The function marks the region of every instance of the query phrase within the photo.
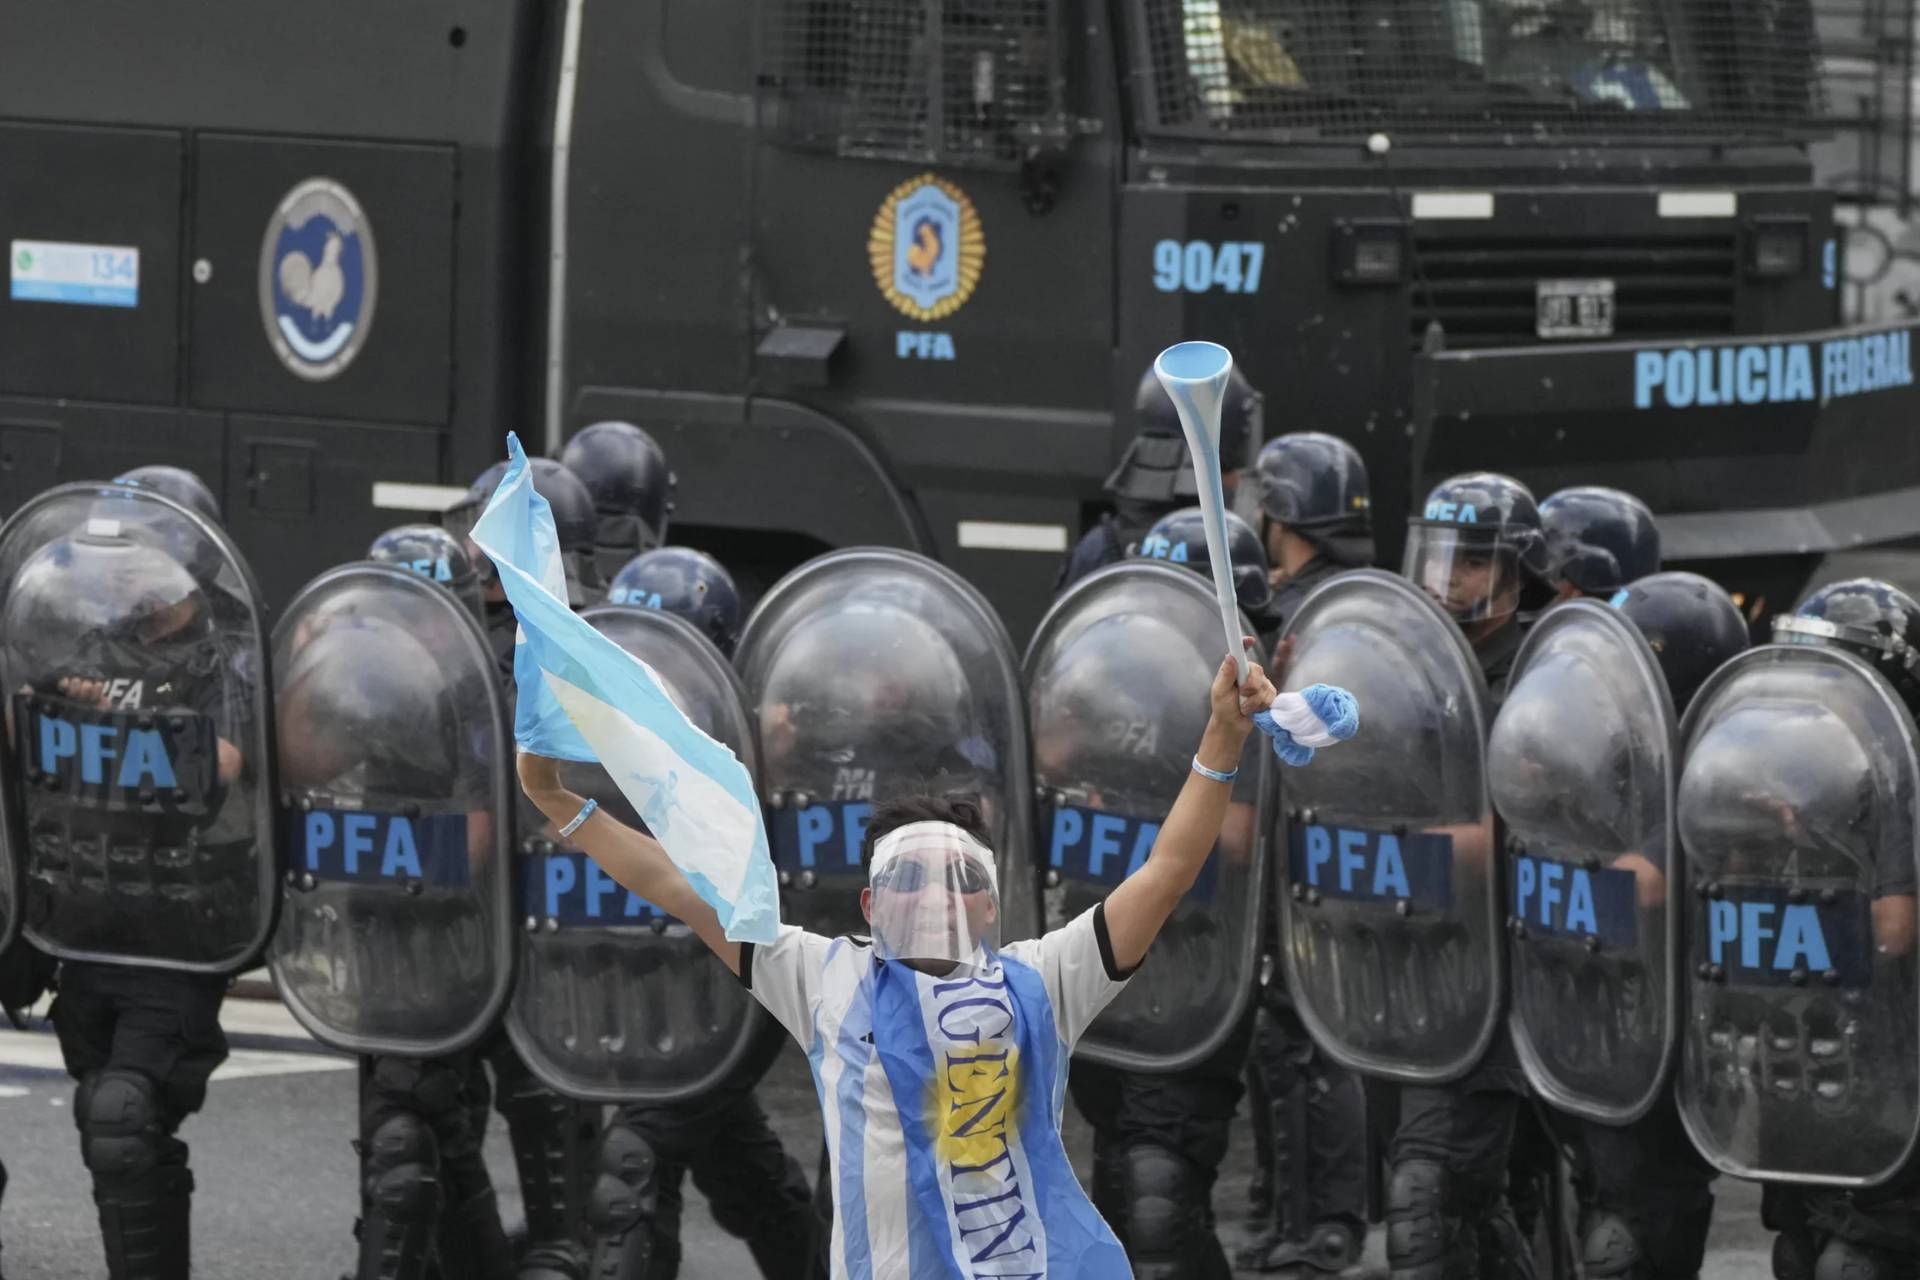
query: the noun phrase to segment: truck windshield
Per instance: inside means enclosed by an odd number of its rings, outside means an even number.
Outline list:
[[[1577,134],[1584,140],[1775,136],[1811,125],[1819,110],[1812,0],[1133,0],[1141,119],[1148,132],[1297,138],[1358,136],[1377,129],[1515,141]]]

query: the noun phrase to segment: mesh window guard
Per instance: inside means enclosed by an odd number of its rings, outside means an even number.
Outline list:
[[[1824,108],[1813,4],[1806,0],[1132,0],[1135,78],[1144,128],[1160,134],[1265,136],[1279,140],[1362,138],[1373,130],[1414,132],[1434,140],[1529,142],[1571,135],[1585,141],[1778,136],[1816,128]],[[1844,0],[1852,9],[1876,0]]]
[[[1059,135],[1063,128],[1064,87],[1059,0],[764,0],[760,87],[763,127],[786,143],[849,155],[909,159],[941,164],[998,168],[1017,168],[1027,149]]]

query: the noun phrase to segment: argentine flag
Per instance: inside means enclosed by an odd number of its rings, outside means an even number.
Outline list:
[[[493,560],[519,623],[514,665],[518,694],[515,716],[515,743],[528,752],[566,760],[601,763],[703,900],[713,906],[730,940],[771,943],[779,922],[777,886],[761,809],[748,771],[729,749],[706,735],[676,706],[652,670],[569,609],[560,545],[549,504],[534,488],[528,460],[515,434],[508,433],[509,467],[470,537]]]

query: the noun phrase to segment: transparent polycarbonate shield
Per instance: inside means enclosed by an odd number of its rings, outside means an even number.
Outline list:
[[[509,713],[484,635],[457,594],[425,578],[388,564],[355,563],[327,571],[303,588],[274,629],[276,703],[280,740],[279,794],[288,859],[280,925],[271,953],[271,969],[280,996],[299,1021],[321,1042],[352,1053],[435,1057],[465,1048],[493,1028],[513,985],[510,837],[513,818]]]
[[[520,978],[507,1018],[508,1034],[531,1070],[549,1086],[569,1097],[595,1101],[674,1102],[704,1095],[739,1072],[768,1023],[759,1005],[688,927],[620,886],[583,852],[562,838],[529,804],[522,804]],[[718,649],[692,626],[671,613],[625,605],[604,605],[584,612],[585,620],[653,669],[676,704],[704,732],[733,751],[753,774],[758,758],[740,682]],[[602,766],[569,762],[561,767],[562,782],[632,827],[645,831],[645,823]]]
[[[1677,1030],[1678,989],[1677,912],[1684,877],[1674,874],[1672,824],[1677,727],[1658,661],[1631,620],[1595,601],[1573,599],[1546,612],[1523,645],[1489,739],[1487,768],[1493,804],[1504,824],[1511,1031],[1524,1068],[1538,1095],[1558,1110],[1603,1123],[1622,1124],[1644,1115],[1664,1088]]]
[[[1034,757],[1045,928],[1057,928],[1099,902],[1144,861],[1185,780],[1209,715],[1209,688],[1225,653],[1217,602],[1206,580],[1187,570],[1136,560],[1106,568],[1080,581],[1053,606],[1037,630],[1025,661]],[[1211,1057],[1239,1021],[1255,987],[1273,759],[1261,734],[1247,739],[1223,835],[1204,868],[1155,941],[1152,964],[1145,965],[1079,1041],[1075,1053],[1106,1064],[1133,1070],[1177,1071]]]
[[[1676,801],[1678,835],[1685,857],[1687,961],[1678,1094],[1682,1117],[1697,1148],[1719,1169],[1743,1178],[1857,1186],[1885,1181],[1910,1159],[1920,1127],[1920,983],[1916,983],[1914,909],[1920,776],[1912,717],[1889,685],[1865,663],[1835,648],[1778,644],[1748,651],[1722,667],[1699,692],[1682,725],[1683,760]]]
[[[860,854],[865,825],[877,801],[918,794],[965,797],[980,804],[999,863],[1001,941],[1031,938],[1038,929],[1038,893],[1032,857],[1032,809],[1027,727],[1016,659],[1003,625],[979,593],[950,570],[912,552],[864,547],[828,553],[795,569],[765,596],[746,625],[736,660],[759,730],[771,844],[785,887],[784,919],[823,934],[865,933],[858,892],[867,882]]]
[[[83,484],[62,486],[27,502],[0,530],[0,676],[8,693],[10,729],[6,839],[24,878],[22,924],[32,942],[58,958],[202,972],[233,972],[253,962],[273,928],[277,839],[269,791],[273,754],[270,690],[258,591],[240,554],[221,529],[150,489]]]
[[[1399,576],[1358,569],[1329,579],[1306,598],[1286,631],[1295,647],[1282,687],[1295,690],[1320,682],[1351,690],[1359,705],[1361,729],[1353,739],[1284,774],[1277,837],[1286,841],[1278,892],[1288,984],[1303,1022],[1335,1061],[1372,1076],[1414,1084],[1459,1079],[1479,1062],[1497,1030],[1503,1001],[1504,962],[1493,817],[1485,789],[1484,744],[1489,718],[1487,687],[1472,651],[1454,623],[1424,594]]]

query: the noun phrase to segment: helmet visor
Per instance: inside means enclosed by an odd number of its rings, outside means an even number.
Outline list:
[[[1458,621],[1464,623],[1507,616],[1517,610],[1522,582],[1518,555],[1512,546],[1495,536],[1464,530],[1457,525],[1411,525],[1403,563],[1403,576],[1422,589]]]
[[[887,834],[876,844],[870,873],[871,919],[877,956],[884,959],[970,967],[998,948],[998,892],[993,852],[962,828],[939,821],[911,823]]]

